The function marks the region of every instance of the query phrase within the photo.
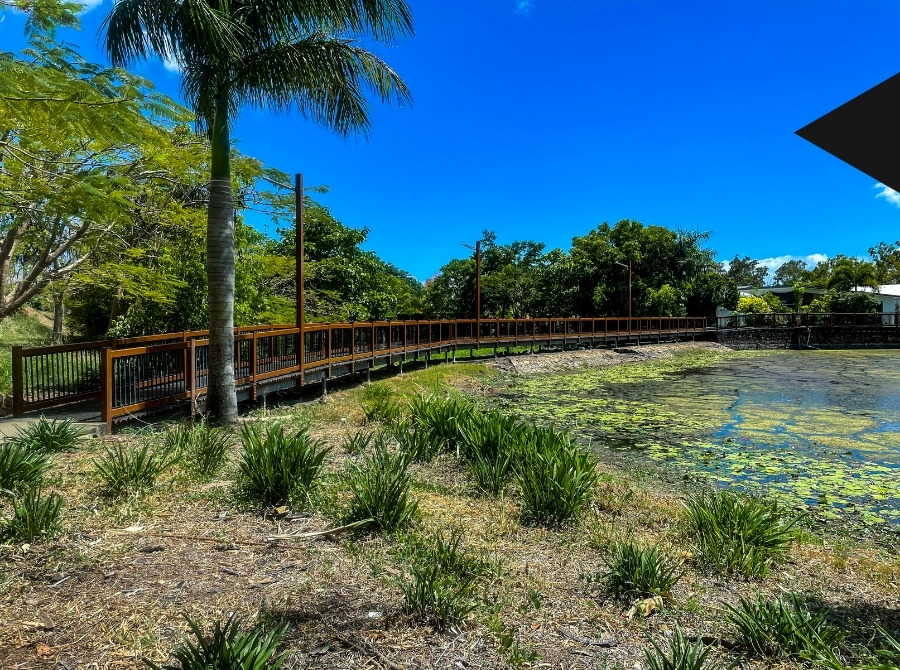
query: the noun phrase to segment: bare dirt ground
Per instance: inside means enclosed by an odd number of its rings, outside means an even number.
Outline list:
[[[712,342],[681,342],[634,346],[616,349],[589,349],[506,356],[488,363],[501,372],[517,374],[534,374],[558,372],[589,367],[603,367],[628,363],[636,363],[673,357],[680,352],[701,350],[712,351],[723,350],[728,351],[728,347]]]
[[[705,574],[693,561],[690,542],[678,522],[684,494],[659,489],[653,482],[601,462],[603,477],[589,513],[578,528],[549,530],[522,525],[515,495],[494,499],[477,496],[468,474],[449,456],[411,468],[420,515],[410,533],[389,537],[321,536],[289,540],[268,538],[289,532],[309,533],[334,527],[347,493],[339,477],[350,457],[339,446],[343,438],[363,424],[356,391],[343,391],[322,402],[292,411],[312,417],[312,433],[335,446],[327,469],[330,474],[311,511],[258,509],[236,496],[238,438],[229,464],[215,481],[200,483],[177,469],[149,495],[113,500],[100,496],[93,461],[112,441],[141,441],[148,436],[115,436],[85,441],[78,450],[55,457],[53,488],[65,497],[64,535],[54,540],[30,545],[0,544],[0,668],[126,669],[143,667],[142,657],[162,662],[186,628],[183,613],[206,625],[235,613],[245,621],[287,622],[288,668],[599,668],[639,668],[650,639],[661,640],[677,626],[691,634],[726,639],[730,633],[723,621],[723,605],[758,592],[775,595],[795,590],[831,609],[831,617],[850,631],[851,644],[866,645],[875,621],[896,632],[900,624],[900,561],[886,550],[805,535],[765,580],[728,579]],[[460,627],[443,633],[405,614],[397,582],[407,568],[401,550],[411,537],[460,527],[467,551],[485,556],[493,568],[480,586],[478,607]],[[603,556],[610,543],[625,536],[658,546],[683,565],[684,575],[668,600],[648,617],[627,615],[632,603],[614,599],[591,577],[604,570]],[[630,354],[571,351],[557,356],[602,359]],[[672,347],[642,347],[639,356],[664,356]],[[454,381],[475,392],[479,380],[468,378]],[[415,372],[392,384],[418,383]],[[615,637],[610,648],[593,643]],[[516,365],[533,357],[516,357]]]

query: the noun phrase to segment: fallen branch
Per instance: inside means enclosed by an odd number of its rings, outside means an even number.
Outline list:
[[[336,639],[362,652],[374,657],[380,662],[392,670],[405,670],[404,667],[394,662],[387,658],[372,645],[364,640],[356,640],[348,635],[346,635],[335,632],[333,634]]]
[[[568,638],[587,646],[613,647],[618,645],[618,641],[616,637],[593,638],[582,637],[562,627],[558,627],[558,632]]]
[[[333,536],[342,534],[362,528],[374,522],[374,520],[370,518],[334,528],[325,530],[306,533],[291,533],[275,535],[267,537],[265,541],[274,541],[300,539],[309,539],[324,536]]]

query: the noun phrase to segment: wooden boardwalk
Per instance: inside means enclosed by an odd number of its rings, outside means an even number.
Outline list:
[[[550,348],[612,346],[692,338],[706,334],[707,319],[684,317],[644,317],[640,318],[506,319],[365,322],[304,325],[302,329],[289,325],[266,325],[240,328],[235,331],[235,386],[240,400],[252,400],[267,393],[314,384],[326,385],[329,379],[365,372],[379,365],[393,365],[442,355],[447,361],[459,351],[511,347]],[[208,334],[205,330],[35,348],[13,347],[13,391],[15,416],[84,401],[97,402],[102,420],[109,426],[142,414],[185,403],[194,411],[207,389]]]

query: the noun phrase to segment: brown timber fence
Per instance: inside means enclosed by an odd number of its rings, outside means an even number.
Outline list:
[[[235,385],[241,399],[255,399],[258,395],[368,370],[372,367],[442,353],[448,356],[458,350],[520,346],[555,346],[647,342],[695,336],[704,333],[708,322],[703,318],[669,317],[635,318],[507,319],[360,322],[304,325],[302,357],[297,355],[301,330],[289,324],[235,328]],[[186,332],[34,348],[13,347],[13,398],[15,415],[81,401],[97,399],[102,419],[109,424],[184,401],[194,410],[198,399],[205,395],[208,382],[208,331]]]

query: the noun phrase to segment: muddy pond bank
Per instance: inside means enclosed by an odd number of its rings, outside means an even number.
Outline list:
[[[496,401],[524,419],[562,424],[607,455],[635,465],[653,463],[679,477],[698,478],[721,485],[776,494],[790,504],[807,506],[813,515],[823,520],[860,522],[895,529],[900,525],[900,382],[900,352],[888,350],[736,352],[711,342],[634,348],[618,353],[610,351],[568,352],[498,361],[497,367],[505,372],[493,388]]]

